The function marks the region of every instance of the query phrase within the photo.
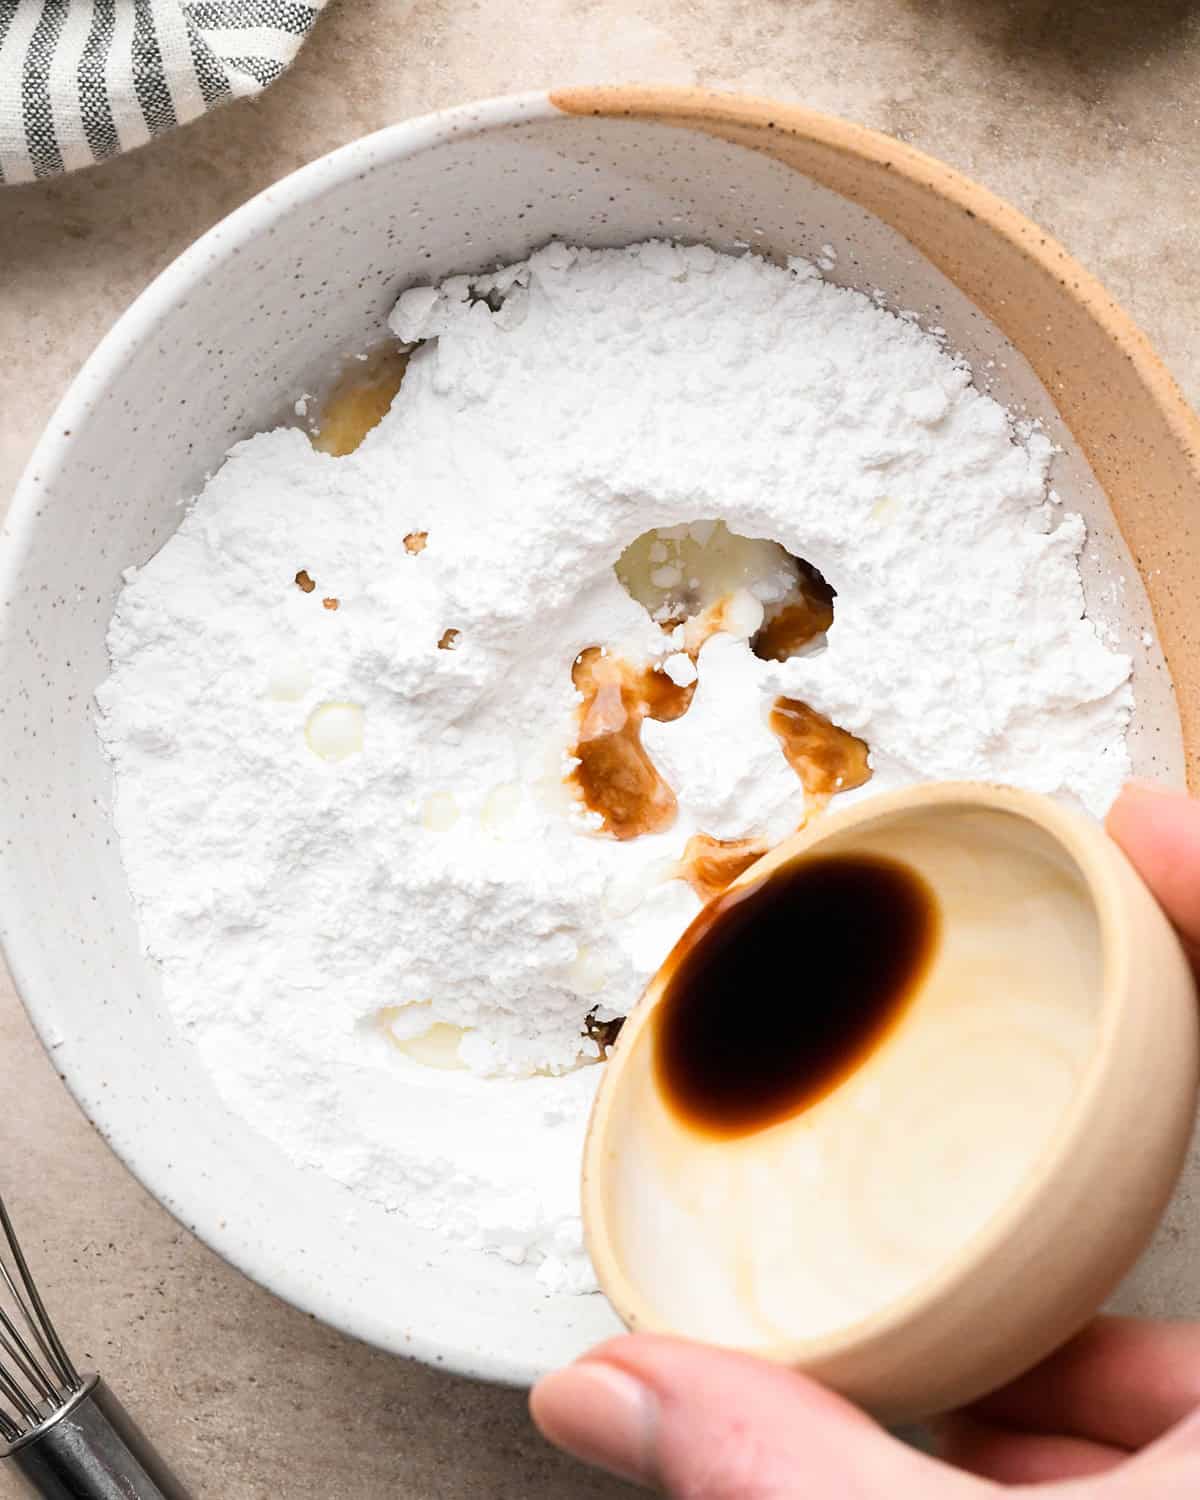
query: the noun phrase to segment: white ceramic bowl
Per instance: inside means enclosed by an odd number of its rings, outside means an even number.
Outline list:
[[[1089,585],[1105,580],[1115,564],[1129,576],[1118,628],[1138,662],[1141,711],[1135,754],[1142,769],[1180,779],[1185,748],[1162,654],[1141,638],[1154,624],[1135,569],[1086,461],[1027,362],[970,300],[917,249],[923,220],[954,214],[968,237],[958,281],[972,287],[973,234],[1003,286],[1005,246],[1026,259],[1079,325],[1062,347],[1082,349],[1078,382],[1067,369],[1059,404],[1108,370],[1128,423],[1171,471],[1155,485],[1190,501],[1181,403],[1131,325],[1060,251],[1020,248],[1034,228],[963,180],[894,142],[798,110],[687,94],[619,92],[603,96],[534,96],[474,106],[397,126],[344,148],[269,189],[199,240],[136,301],[89,361],[49,426],[11,507],[0,553],[0,936],[33,1022],[83,1108],[140,1179],[180,1220],[246,1273],[313,1314],[378,1345],[485,1378],[524,1382],[619,1327],[604,1299],[545,1295],[529,1273],[454,1247],[294,1164],[227,1111],[193,1051],[163,1011],[156,972],[141,955],[108,813],[109,777],[93,734],[91,694],[106,672],[104,634],[123,569],[150,557],[175,528],[180,508],[232,443],[270,425],[300,392],[327,378],[342,356],[377,340],[396,294],[411,282],[515,258],[554,236],[600,245],[667,235],[783,255],[838,248],[834,280],[873,288],[942,327],[980,370],[990,357],[1000,399],[1026,401],[1067,449],[1059,486],[1090,514]],[[926,207],[903,237],[860,204],[901,222],[876,189],[895,183]],[[1170,652],[1188,646],[1189,612],[1156,599],[1161,637]],[[1117,479],[1101,421],[1083,445],[1112,492]],[[809,151],[819,184],[787,163],[784,146]],[[1087,296],[1053,291],[1053,271],[1082,276]],[[1148,534],[1138,540],[1151,577],[1158,543]],[[1166,564],[1178,584],[1197,564]],[[1029,354],[1050,378],[1033,333]]]

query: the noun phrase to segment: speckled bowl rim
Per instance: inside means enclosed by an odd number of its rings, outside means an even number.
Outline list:
[[[968,218],[977,220],[1058,281],[1073,300],[1082,305],[1134,367],[1146,387],[1152,392],[1181,448],[1188,454],[1196,481],[1200,485],[1200,415],[1190,406],[1147,336],[1101,282],[1046,231],[1004,199],[941,160],[869,127],[799,105],[781,103],[762,96],[653,85],[601,85],[549,91],[549,101],[568,114],[660,121],[719,134],[724,127],[766,128],[781,138],[801,136],[828,146],[838,154],[883,165],[890,172],[956,205]]]
[[[39,479],[60,467],[86,412],[135,349],[152,336],[160,317],[201,282],[214,262],[238,253],[269,230],[282,211],[359,177],[365,180],[376,165],[416,155],[445,141],[570,115],[607,115],[720,133],[720,125],[770,127],[832,147],[852,159],[882,164],[933,194],[952,198],[1058,276],[1068,267],[1076,292],[1123,355],[1136,365],[1141,381],[1152,392],[1181,448],[1194,456],[1200,449],[1200,426],[1142,333],[1094,279],[1016,210],[945,165],[880,133],[812,111],[753,97],[663,87],[631,86],[527,93],[458,106],[392,125],[349,143],[272,184],[222,220],[160,272],[107,333],[67,390],[32,455],[5,516],[0,564],[0,600],[15,595],[40,503]],[[143,1165],[139,1144],[110,1109],[108,1097],[71,1053],[61,1075],[83,1112],[135,1177],[186,1227],[229,1263],[283,1299],[359,1340],[475,1378],[518,1384],[529,1381],[527,1363],[499,1351],[491,1355],[474,1346],[450,1346],[414,1332],[407,1340],[342,1302],[329,1283],[313,1284],[301,1266],[274,1259],[239,1221],[195,1223],[189,1217],[187,1193]],[[0,942],[29,1017],[50,1054],[57,1030],[55,996],[31,980],[43,939],[36,927],[11,928],[0,912]]]

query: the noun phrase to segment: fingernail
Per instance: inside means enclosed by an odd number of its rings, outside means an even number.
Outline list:
[[[1169,796],[1187,796],[1186,792],[1179,788],[1161,783],[1147,778],[1134,777],[1127,780],[1124,784],[1122,790],[1138,793],[1157,794]]]
[[[587,1463],[602,1467],[619,1476],[646,1485],[655,1483],[654,1445],[658,1406],[652,1392],[624,1370],[600,1360],[586,1359],[542,1379],[531,1393],[531,1410],[535,1421],[547,1440]]]

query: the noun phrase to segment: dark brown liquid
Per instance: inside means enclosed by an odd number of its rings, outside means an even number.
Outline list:
[[[816,568],[802,559],[795,559],[798,571],[799,597],[766,620],[753,639],[752,646],[755,655],[764,660],[785,661],[831,627],[834,617],[833,601],[837,594]]]
[[[729,1139],[759,1131],[802,1112],[832,1092],[872,1053],[897,1023],[927,969],[938,933],[937,902],[926,882],[909,867],[882,857],[849,854],[801,857],[768,876],[716,899],[702,912],[667,961],[669,976],[654,1017],[655,1072],[661,1095],[679,1120],[708,1136]]]
[[[868,744],[833,723],[800,700],[779,697],[774,704],[769,721],[790,764],[811,797],[828,797],[864,784],[871,776]],[[752,649],[761,660],[786,661],[830,628],[833,622],[836,592],[814,566],[797,558],[799,597],[767,619],[752,641]]]
[[[707,902],[727,889],[729,885],[768,850],[765,840],[754,838],[720,840],[702,832],[689,837],[677,869],[679,878],[684,880],[702,902]]]
[[[695,686],[679,687],[664,673],[634,666],[593,646],[580,654],[573,666],[572,681],[584,699],[579,711],[579,733],[573,752],[579,763],[569,777],[588,809],[601,815],[603,832],[621,840],[668,829],[676,819],[677,803],[674,793],[658,771],[641,741],[641,725],[647,717],[664,722],[679,718],[689,707]]]
[[[781,697],[776,700],[769,717],[769,725],[779,740],[786,758],[810,795],[825,797],[860,786],[870,779],[869,748],[866,742],[844,730],[800,700]]]

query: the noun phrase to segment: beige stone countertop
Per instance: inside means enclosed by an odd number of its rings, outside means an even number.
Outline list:
[[[886,130],[962,168],[1046,226],[1099,275],[1146,329],[1193,402],[1200,397],[1200,322],[1196,314],[1195,248],[1200,227],[1200,7],[1191,0],[490,0],[333,0],[291,72],[257,101],[235,104],[123,159],[48,183],[0,191],[0,508],[61,393],[101,335],[153,275],[210,225],[273,180],[332,148],[389,122],[474,98],[554,84],[641,80],[744,90],[800,102]],[[552,1455],[527,1425],[523,1394],[447,1377],[357,1345],[274,1299],[202,1247],[139,1188],[83,1120],[59,1082],[0,971],[4,1103],[0,1108],[0,1177],[61,1327],[81,1359],[105,1370],[202,1500],[563,1499],[632,1493]],[[1200,1280],[1194,1272],[1193,1172],[1125,1304],[1142,1312],[1200,1316]]]

